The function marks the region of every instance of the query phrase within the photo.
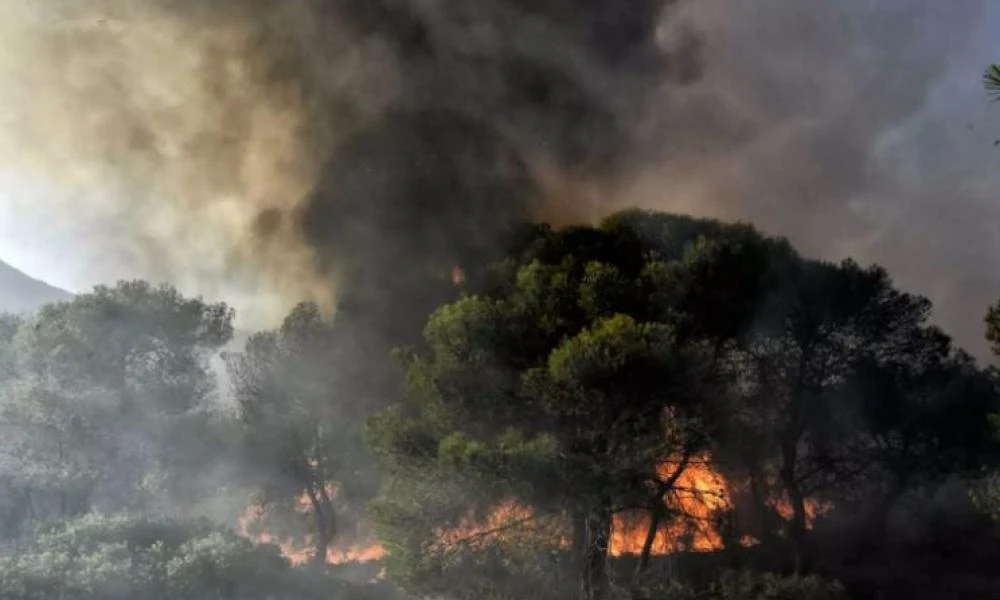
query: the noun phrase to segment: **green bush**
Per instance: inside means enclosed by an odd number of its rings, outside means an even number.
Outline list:
[[[303,586],[308,579],[301,577],[273,546],[257,545],[231,531],[204,523],[180,522],[168,519],[124,516],[106,517],[91,515],[74,521],[46,525],[28,533],[0,556],[0,598],[7,600],[167,600],[293,600],[343,599],[345,594],[329,594],[330,584]],[[328,593],[321,595],[309,591],[321,589]]]
[[[644,600],[850,600],[841,583],[826,580],[816,576],[791,577],[768,573],[756,573],[749,571],[727,571],[715,582],[705,588],[699,588],[674,580],[663,581],[646,586],[635,596]]]
[[[816,576],[792,577],[778,575],[770,573],[759,574],[748,571],[726,572],[713,587],[712,600],[849,600],[847,593],[839,582],[825,580]]]
[[[693,587],[672,579],[645,586],[635,595],[642,600],[701,600],[705,596],[701,594]]]

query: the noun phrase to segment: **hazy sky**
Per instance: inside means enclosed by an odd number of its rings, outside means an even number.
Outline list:
[[[705,78],[682,96],[666,95],[636,138],[637,167],[612,184],[578,190],[581,199],[590,196],[593,216],[630,204],[752,221],[768,232],[787,236],[808,255],[885,263],[902,287],[929,295],[939,307],[940,321],[974,351],[981,351],[981,316],[991,299],[1000,297],[1000,151],[1000,105],[988,102],[979,80],[986,63],[1000,60],[1000,2],[982,0],[782,1],[690,0],[680,14],[705,35]],[[288,281],[255,272],[253,261],[241,264],[243,237],[254,212],[241,210],[248,202],[259,209],[304,181],[288,172],[299,150],[281,132],[294,130],[295,112],[257,102],[255,86],[241,79],[241,58],[234,54],[226,64],[230,95],[221,97],[203,82],[203,54],[231,50],[224,35],[169,21],[88,32],[67,64],[53,33],[48,45],[35,34],[52,29],[25,0],[0,1],[0,259],[69,291],[131,275],[171,280],[185,291],[229,299],[258,325],[272,321],[288,303]],[[104,177],[101,164],[119,157],[101,135],[118,114],[94,108],[114,104],[115,94],[130,94],[132,109],[154,107],[157,126],[176,133],[176,150],[164,151],[165,177],[145,162],[134,168],[156,171],[155,185],[122,185]],[[184,142],[220,128],[228,107],[249,105],[255,118],[235,142],[256,150],[247,154],[237,185],[211,179],[228,167],[183,157]],[[174,200],[179,189],[224,195],[222,201]],[[341,83],[358,89],[384,74],[361,70]],[[76,81],[134,67],[130,77]],[[182,180],[187,187],[160,184],[164,177]]]

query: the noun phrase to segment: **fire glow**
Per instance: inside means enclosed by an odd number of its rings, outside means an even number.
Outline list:
[[[722,476],[713,469],[706,457],[698,457],[690,462],[677,479],[673,488],[664,499],[666,506],[674,507],[680,518],[669,519],[656,530],[651,550],[651,554],[662,555],[686,550],[701,551],[711,551],[723,548],[721,536],[712,525],[712,518],[719,511],[729,510],[731,506],[729,490]],[[637,555],[641,553],[651,525],[650,517],[643,513],[625,513],[616,516],[613,523],[611,542],[609,552],[612,556]],[[669,479],[677,467],[669,463],[661,466],[659,475],[662,480]]]
[[[722,475],[712,467],[709,455],[703,455],[690,460],[663,499],[668,515],[654,532],[650,555],[666,555],[684,551],[709,552],[724,549],[724,542],[715,521],[717,516],[733,509],[731,488]],[[571,545],[566,519],[540,515],[531,507],[515,500],[509,500],[501,503],[483,519],[470,515],[453,528],[439,530],[432,550],[445,551],[461,546],[473,548],[495,543],[507,544],[544,541],[567,550]],[[651,518],[646,511],[624,511],[616,514],[612,522],[609,555],[616,557],[641,554],[650,534]],[[309,536],[299,541],[289,538],[280,539],[267,533],[251,534],[252,525],[262,517],[259,509],[251,506],[240,520],[240,531],[257,542],[276,544],[292,564],[307,564],[314,555]],[[327,562],[332,565],[379,560],[385,556],[385,550],[375,542],[367,545],[333,546],[328,553]],[[811,527],[816,517],[831,507],[809,500],[806,504],[807,527]],[[791,518],[792,508],[782,497],[771,501],[773,508],[785,521]],[[659,475],[662,480],[670,479],[677,466],[677,462],[668,462],[661,467]],[[298,500],[297,511],[307,517],[311,508],[307,497],[304,493]],[[747,546],[757,543],[752,537],[744,536],[738,543]]]
[[[297,540],[294,536],[281,537],[265,532],[259,532],[259,526],[265,516],[264,511],[260,506],[252,505],[245,510],[238,523],[241,534],[261,544],[272,544],[278,547],[285,558],[294,565],[303,565],[312,562],[315,553],[312,534],[307,534],[302,538]],[[344,545],[335,544],[327,551],[326,564],[335,565],[369,562],[379,560],[385,556],[385,551],[381,546],[373,542]],[[311,516],[312,506],[307,494],[303,493],[297,498],[295,511],[305,519]],[[336,490],[332,485],[328,485],[327,493],[332,498],[336,498]]]

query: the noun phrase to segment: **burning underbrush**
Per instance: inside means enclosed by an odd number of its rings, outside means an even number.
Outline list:
[[[727,480],[713,465],[710,456],[706,454],[687,461],[668,492],[663,497],[664,510],[654,527],[651,511],[637,509],[617,511],[613,518],[608,554],[613,557],[638,556],[644,553],[661,556],[681,552],[711,552],[721,550],[730,542],[749,547],[759,542],[754,536],[742,532],[727,543],[726,535],[738,530],[733,521],[736,510],[734,499],[744,487]],[[476,550],[495,545],[542,543],[567,550],[571,547],[572,531],[568,516],[558,514],[543,514],[517,499],[509,499],[500,503],[483,517],[471,512],[454,527],[438,529],[429,550],[436,553],[445,553],[460,548]],[[299,565],[311,563],[316,555],[313,535],[308,533],[280,535],[267,530],[268,511],[256,503],[247,508],[239,521],[240,532],[258,542],[277,545],[290,562]],[[387,553],[368,528],[361,526],[353,529],[330,547],[325,561],[330,565],[373,562],[383,558]],[[792,518],[792,507],[782,496],[776,495],[766,501],[774,513],[786,521]],[[830,509],[829,505],[810,500],[806,502],[806,523],[810,528],[817,517]],[[303,524],[309,522],[313,508],[305,493],[296,500],[295,511]],[[677,468],[678,460],[663,464],[660,475],[661,480],[669,480]],[[336,489],[331,485],[327,492],[336,498]]]
[[[303,493],[295,500],[294,511],[297,518],[292,528],[278,526],[268,529],[276,521],[268,508],[258,503],[251,503],[240,517],[238,523],[238,529],[245,536],[263,544],[273,544],[279,547],[283,556],[295,565],[303,565],[314,561],[316,553],[313,533],[308,533],[308,524],[313,517],[313,507],[307,494]],[[327,551],[326,562],[330,565],[371,562],[384,558],[385,550],[374,541],[374,536],[364,527],[356,527],[343,536],[344,542],[335,542]],[[338,489],[333,485],[328,483],[326,492],[331,498],[336,498]],[[293,531],[299,528],[306,531]]]

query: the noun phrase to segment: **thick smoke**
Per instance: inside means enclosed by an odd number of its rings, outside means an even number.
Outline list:
[[[985,204],[992,143],[989,115],[978,102],[977,73],[1000,49],[977,38],[997,29],[999,11],[985,2],[766,0],[752,3],[733,0],[475,0],[365,0],[77,1],[60,3],[1,0],[0,85],[15,92],[0,99],[1,157],[11,170],[89,194],[44,207],[55,221],[88,222],[92,229],[70,229],[100,252],[91,262],[114,262],[141,275],[169,277],[199,291],[278,299],[258,312],[272,319],[301,296],[325,297],[333,280],[361,289],[405,293],[417,265],[441,270],[493,245],[508,221],[528,215],[562,222],[589,219],[632,204],[754,221],[769,232],[787,235],[808,254],[885,262],[905,285],[939,300],[942,321],[969,343],[980,338],[978,314],[999,290],[990,284],[999,250],[985,229],[994,209]],[[32,212],[7,200],[8,219]]]
[[[666,88],[658,110],[652,112],[642,145],[646,173],[618,183],[614,200],[749,220],[770,232],[789,236],[796,246],[809,255],[837,259],[848,255],[885,264],[901,286],[929,295],[936,301],[938,320],[972,350],[982,350],[982,313],[1000,292],[996,275],[1000,250],[992,229],[1000,210],[995,201],[997,185],[995,139],[1000,136],[1000,117],[982,92],[978,75],[1000,50],[995,33],[1000,23],[1000,6],[987,2],[942,3],[913,0],[882,2],[851,0],[837,2],[692,0],[667,27],[692,27],[708,41],[703,48],[704,77],[685,90]]]

